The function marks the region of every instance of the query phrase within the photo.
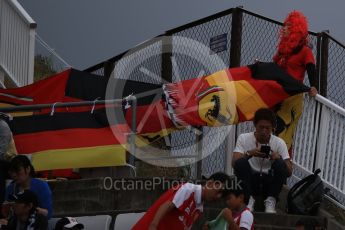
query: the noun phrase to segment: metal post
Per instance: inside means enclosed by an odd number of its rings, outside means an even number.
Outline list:
[[[319,168],[320,168],[322,172],[321,172],[323,175],[323,165],[325,158],[326,151],[327,145],[327,139],[329,130],[330,112],[328,108],[322,104],[321,111],[320,126],[318,131],[317,147],[314,165],[313,169],[314,171]]]
[[[131,95],[129,101],[130,99],[132,111],[131,125],[130,144],[130,151],[129,164],[133,166],[135,165],[136,153],[136,127],[137,115],[136,117],[137,111],[137,98],[133,95]]]
[[[113,72],[115,65],[114,63],[109,61],[105,61],[104,64],[104,75],[106,78],[110,78],[112,72]]]
[[[242,23],[243,17],[242,8],[244,7],[238,7],[233,10],[232,16],[231,35],[230,60],[230,67],[237,67],[241,65],[241,53],[242,33]]]
[[[34,83],[34,72],[35,54],[35,50],[36,32],[36,28],[34,27],[35,28],[30,28],[28,53],[28,64],[27,81],[21,79],[20,86],[22,86]]]
[[[229,127],[230,131],[226,139],[227,145],[225,154],[225,163],[224,161],[225,167],[225,173],[229,174],[227,175],[231,175],[233,174],[232,161],[233,152],[236,142],[236,133],[237,125],[232,125],[230,126]]]
[[[329,42],[329,38],[327,32],[328,31],[325,31],[321,33],[321,54],[320,73],[320,94],[325,97],[327,96],[327,85],[328,65],[328,56]]]
[[[195,131],[196,131],[195,135],[196,135],[197,155],[196,170],[196,179],[201,180],[202,178],[202,148],[203,140],[202,142],[203,136],[202,127],[197,127]]]
[[[316,63],[316,74],[317,78],[316,85],[317,90],[320,90],[320,75],[321,73],[320,74],[321,67],[320,69],[321,55],[321,42],[322,38],[321,37],[321,33],[318,33],[317,36],[317,46]]]
[[[172,35],[171,37],[169,33],[167,33],[166,36],[163,36],[162,41],[162,73],[161,71],[162,77],[162,81],[163,83],[172,82],[172,63],[171,59],[172,55],[172,47],[173,49],[172,42]]]
[[[3,72],[0,68],[0,87],[5,88],[6,88],[5,83],[5,75],[4,70]]]

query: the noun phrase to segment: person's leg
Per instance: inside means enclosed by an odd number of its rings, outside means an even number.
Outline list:
[[[234,165],[234,172],[238,180],[241,180],[243,185],[246,187],[244,188],[247,193],[247,194],[251,196],[253,193],[252,186],[252,172],[251,167],[248,161],[249,160],[245,158],[241,158],[237,160],[236,161]]]
[[[242,181],[242,186],[244,186],[243,191],[249,196],[249,200],[247,206],[251,211],[254,211],[254,208],[255,200],[253,196],[257,194],[257,193],[260,189],[259,183],[256,183],[260,180],[259,179],[258,175],[254,174],[253,173],[250,165],[248,161],[248,159],[244,158],[240,159],[239,159],[235,162],[234,167],[235,174],[238,180]]]
[[[270,170],[269,174],[264,177],[263,185],[264,189],[265,201],[264,200],[265,208],[265,212],[270,213],[276,213],[276,208],[275,210],[276,203],[277,201],[283,185],[285,182],[287,178],[288,173],[286,163],[281,159],[274,161]]]
[[[277,120],[277,126],[274,134],[283,139],[286,144],[289,151],[290,158],[294,157],[292,154],[293,137],[299,120],[302,114],[303,110],[303,94],[297,94],[283,101],[278,108],[276,112]]]
[[[267,182],[269,183],[269,187],[268,185],[264,185],[267,192],[267,196],[271,196],[277,199],[278,198],[281,191],[282,187],[286,180],[288,176],[288,172],[286,164],[283,159],[278,159],[273,162],[271,168],[269,176],[268,174]]]

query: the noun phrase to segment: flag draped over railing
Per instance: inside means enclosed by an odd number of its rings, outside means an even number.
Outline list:
[[[285,99],[292,95],[308,91],[310,89],[295,80],[273,63],[258,63],[253,65],[223,70],[207,76],[179,82],[162,85],[119,79],[111,79],[72,69],[67,70],[25,87],[0,90],[0,107],[24,105],[101,100],[105,99],[108,84],[112,81],[116,81],[116,91],[121,90],[121,94],[111,95],[109,99],[121,99],[133,93],[137,98],[136,127],[139,139],[143,140],[144,144],[152,143],[176,129],[183,128],[187,126],[216,126],[229,125],[252,119],[256,110],[260,108],[271,108]],[[131,128],[132,107],[125,103],[120,105],[114,105],[110,109],[114,111],[114,116],[107,116],[106,109],[110,108],[103,105],[93,106],[53,108],[36,111],[16,113],[13,120],[9,122],[19,154],[30,154],[34,165],[37,170],[124,165],[126,163],[124,146],[127,141],[126,135]]]

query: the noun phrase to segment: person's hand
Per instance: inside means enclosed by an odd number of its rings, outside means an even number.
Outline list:
[[[281,158],[281,155],[280,154],[276,152],[272,152],[270,156],[270,159],[273,160],[273,161]]]
[[[44,216],[48,216],[48,210],[46,209],[37,207],[36,209],[37,213],[38,213]]]
[[[222,211],[222,215],[224,219],[228,222],[234,221],[233,220],[232,211],[228,208],[224,208]]]
[[[2,225],[7,226],[8,222],[8,220],[4,219],[0,219],[0,227]]]
[[[208,222],[206,222],[207,223],[204,223],[203,227],[202,225],[202,230],[209,230]]]
[[[249,151],[247,151],[249,155],[249,156],[253,157],[257,157],[264,158],[266,157],[266,154],[259,151],[261,150],[257,148],[255,149],[253,149]]]
[[[317,89],[315,87],[311,87],[308,93],[310,97],[315,97],[318,93]]]

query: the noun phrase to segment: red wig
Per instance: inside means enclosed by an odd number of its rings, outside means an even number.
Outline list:
[[[286,60],[293,52],[296,48],[301,47],[308,44],[307,38],[308,34],[308,25],[306,17],[302,13],[297,11],[292,11],[294,12],[289,13],[284,22],[284,25],[280,31],[280,41],[278,45],[278,49],[277,53],[274,57],[273,60],[280,65],[283,65]]]

